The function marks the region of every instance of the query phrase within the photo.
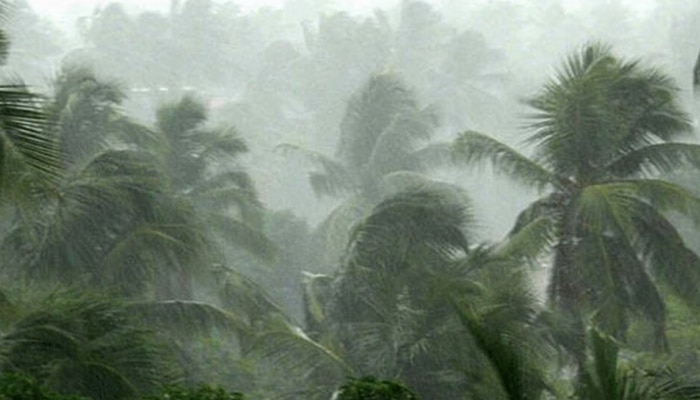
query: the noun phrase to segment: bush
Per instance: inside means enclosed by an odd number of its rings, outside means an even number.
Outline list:
[[[66,395],[55,392],[39,384],[32,378],[26,375],[14,373],[5,373],[0,376],[0,400],[87,400],[87,398],[74,395]]]
[[[158,394],[141,397],[141,400],[244,400],[244,396],[240,393],[234,392],[229,392],[222,388],[217,386],[216,387],[203,384],[196,387],[170,386],[166,387]]]
[[[401,384],[389,381],[379,381],[372,377],[366,377],[359,379],[352,379],[347,383],[339,388],[336,399],[339,400],[420,400],[417,396]]]

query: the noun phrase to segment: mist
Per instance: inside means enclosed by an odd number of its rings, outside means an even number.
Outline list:
[[[8,338],[7,361],[0,359],[0,373],[18,372],[46,390],[95,398],[176,398],[164,388],[176,385],[196,397],[213,388],[255,399],[351,399],[352,387],[391,385],[397,399],[596,398],[594,393],[615,392],[625,379],[638,380],[648,399],[700,381],[697,325],[700,273],[697,110],[700,3],[693,1],[490,1],[420,0],[347,2],[324,0],[248,1],[194,0],[65,2],[16,0],[0,2],[6,49],[0,94],[0,272],[8,311],[0,332]],[[81,355],[41,350],[55,338],[38,323],[46,315],[48,324],[92,349]],[[113,356],[110,378],[87,375],[85,365]],[[121,353],[100,342],[101,335],[131,342],[140,355]],[[94,335],[81,327],[93,324],[128,328]],[[29,331],[39,347],[23,344]],[[678,367],[688,374],[670,375]]]

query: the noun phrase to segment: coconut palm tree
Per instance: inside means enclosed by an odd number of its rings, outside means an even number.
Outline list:
[[[275,331],[261,336],[262,356],[287,372],[311,378],[309,391],[324,396],[346,376],[371,376],[402,381],[423,398],[445,399],[466,398],[529,398],[546,390],[543,357],[539,346],[544,343],[535,327],[538,310],[535,297],[526,289],[524,275],[510,256],[490,246],[470,247],[468,229],[471,213],[467,202],[450,187],[432,188],[421,187],[402,192],[383,201],[353,229],[341,268],[330,277],[314,277],[306,293],[309,317],[314,323],[310,332]]]
[[[218,129],[206,127],[207,115],[205,105],[190,96],[185,96],[177,102],[166,104],[157,111],[156,126],[159,137],[158,147],[152,150],[161,160],[170,179],[170,183],[175,195],[190,200],[205,223],[213,229],[220,237],[249,251],[254,255],[264,260],[271,260],[275,255],[274,245],[261,233],[262,225],[262,206],[251,178],[240,162],[240,157],[249,149],[235,128]]]
[[[582,400],[625,400],[648,399],[672,399],[676,400],[695,399],[700,395],[700,382],[695,378],[688,377],[669,369],[655,371],[638,369],[622,357],[620,345],[618,341],[594,327],[590,329],[590,355],[589,360],[575,387],[575,397]]]
[[[691,304],[699,304],[700,260],[685,244],[673,225],[666,218],[668,212],[677,212],[696,218],[700,212],[700,201],[685,188],[662,179],[662,175],[684,165],[700,167],[700,146],[674,141],[691,130],[690,120],[678,103],[676,87],[670,78],[656,69],[645,67],[639,60],[629,61],[616,57],[608,46],[590,43],[568,58],[561,70],[541,91],[526,103],[533,109],[529,119],[527,144],[532,145],[532,156],[528,157],[484,134],[471,131],[461,133],[453,145],[454,160],[472,165],[490,161],[494,169],[541,191],[542,196],[521,212],[508,240],[521,250],[521,256],[535,258],[547,250],[554,254],[548,290],[549,304],[579,320],[579,334],[585,333],[580,316],[588,312],[604,331],[618,338],[623,338],[632,312],[639,312],[652,324],[658,348],[666,348],[664,333],[665,309],[659,284],[666,284]],[[583,365],[584,340],[577,339],[578,366]]]
[[[309,174],[309,181],[317,195],[341,198],[342,202],[321,225],[317,234],[321,239],[322,245],[328,249],[323,264],[333,264],[347,242],[348,228],[369,213],[371,209],[383,199],[403,189],[428,180],[418,173],[424,171],[440,157],[435,154],[447,155],[443,146],[427,144],[437,128],[437,117],[432,107],[421,107],[415,95],[395,74],[381,73],[370,77],[363,87],[358,90],[348,103],[340,127],[340,134],[334,158],[296,146],[284,145],[283,149],[301,152],[319,168]]]
[[[55,182],[60,174],[59,169],[60,162],[54,138],[46,131],[47,119],[43,109],[43,98],[30,92],[24,84],[16,82],[0,83],[0,119],[2,127],[0,131],[0,200],[16,205],[22,200],[27,201],[32,197],[30,187],[40,182],[47,183]],[[0,28],[0,64],[5,65],[10,43],[5,31]],[[4,0],[0,4],[0,21],[6,17],[10,3]]]
[[[132,315],[122,302],[101,295],[59,291],[26,304],[5,302],[2,321],[4,328],[0,340],[0,370],[4,373],[14,372],[26,374],[36,379],[39,383],[65,394],[77,394],[96,399],[121,399],[152,391],[161,385],[175,382],[178,372],[174,357],[164,343],[160,343],[154,332],[146,329]]]

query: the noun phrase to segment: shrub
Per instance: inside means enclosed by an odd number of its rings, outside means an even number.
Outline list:
[[[360,379],[352,379],[347,383],[339,388],[337,395],[336,400],[420,400],[417,396],[404,386],[398,383],[384,380],[380,381],[372,377],[365,377]]]
[[[171,386],[166,387],[158,394],[141,397],[141,400],[244,400],[244,396],[240,393],[234,392],[229,392],[222,388],[217,386],[212,386],[204,384],[195,387]]]

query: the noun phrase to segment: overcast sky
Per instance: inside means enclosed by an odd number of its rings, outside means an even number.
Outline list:
[[[83,14],[88,13],[98,6],[112,2],[114,0],[28,0],[33,7],[42,14],[55,18],[63,18],[67,15]],[[340,8],[352,11],[382,7],[398,2],[400,0],[337,0],[333,2]],[[138,7],[142,9],[165,10],[169,7],[170,0],[119,0],[117,1],[130,7]],[[281,6],[285,0],[236,0],[235,3],[245,10],[252,10],[264,6]],[[626,0],[622,2],[642,10],[648,10],[658,0]],[[566,4],[572,7],[585,2],[585,0],[561,0]],[[517,2],[530,2],[533,0],[510,0]],[[439,4],[441,0],[431,0],[430,3]]]
[[[112,2],[115,0],[28,0],[35,10],[45,13],[52,16],[59,16],[76,12],[89,12],[98,6]],[[340,8],[353,10],[366,9],[371,9],[377,6],[383,6],[396,2],[396,0],[339,0],[334,3],[339,4]],[[138,7],[142,9],[161,10],[167,10],[170,4],[170,0],[116,0],[121,3],[133,8]],[[253,10],[263,6],[272,6],[277,7],[283,4],[285,0],[237,0],[233,2],[237,4],[244,10]]]

